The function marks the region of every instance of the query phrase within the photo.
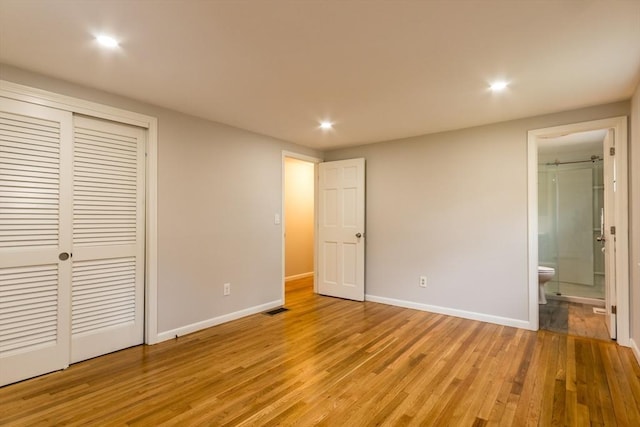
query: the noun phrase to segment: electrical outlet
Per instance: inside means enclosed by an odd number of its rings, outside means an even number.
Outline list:
[[[223,295],[226,296],[230,295],[231,291],[231,284],[229,283],[225,283],[223,286]]]
[[[426,276],[420,276],[419,281],[419,286],[425,288],[427,287],[427,280]]]

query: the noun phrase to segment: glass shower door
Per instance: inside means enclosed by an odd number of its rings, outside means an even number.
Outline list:
[[[569,297],[604,299],[604,256],[601,250],[602,244],[595,239],[600,233],[600,212],[603,206],[602,161],[578,162],[580,163],[539,165],[538,207],[539,227],[539,265],[553,267],[556,271],[555,277],[545,286],[547,294]]]

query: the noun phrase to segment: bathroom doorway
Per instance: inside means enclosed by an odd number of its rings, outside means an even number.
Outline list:
[[[555,276],[546,283],[545,290],[548,298],[553,299],[585,303],[605,307],[605,281],[603,228],[604,224],[604,187],[603,144],[607,129],[575,133],[552,138],[540,139],[538,147],[538,253],[539,265],[555,269]]]
[[[604,201],[604,169],[603,165],[604,141],[607,134],[606,128],[540,139],[538,143],[538,265],[553,270],[553,277],[542,286],[539,307],[540,328],[560,332],[600,339],[609,339],[608,329],[605,317],[606,282],[603,231],[605,210]]]
[[[626,157],[626,118],[617,118],[538,130],[529,132],[530,274],[530,294],[537,304],[531,307],[532,318],[537,318],[539,328],[602,339],[619,339],[622,343],[628,341],[628,265],[625,261],[627,252]],[[553,277],[542,286],[538,285],[538,266],[554,269]]]
[[[321,160],[292,153],[283,153],[283,207],[282,211],[283,249],[283,306],[286,302],[288,294],[314,291],[315,266],[316,262],[315,251],[316,165]]]

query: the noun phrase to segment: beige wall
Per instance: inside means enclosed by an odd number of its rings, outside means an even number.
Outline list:
[[[629,101],[485,126],[325,152],[325,160],[365,157],[367,162],[366,293],[378,297],[442,308],[466,315],[480,315],[505,319],[511,324],[528,321],[527,235],[527,130],[629,114]],[[417,283],[421,275],[427,276],[427,288],[420,288]]]
[[[630,271],[631,281],[630,285],[631,299],[631,322],[630,326],[631,330],[632,345],[639,362],[640,362],[640,83],[636,89],[631,103],[630,132],[630,161],[629,170],[631,175],[630,180],[630,247]]]
[[[313,272],[314,268],[314,174],[315,164],[292,158],[285,158],[285,276],[290,277]]]
[[[320,158],[316,151],[268,137],[91,89],[0,64],[0,79],[158,117],[158,333],[166,332],[281,299],[282,293],[282,226],[274,224],[274,215],[282,210],[282,151],[286,150]],[[222,287],[228,281],[232,286],[231,296],[223,297]]]

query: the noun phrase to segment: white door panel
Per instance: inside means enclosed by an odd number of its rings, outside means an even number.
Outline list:
[[[75,362],[138,344],[143,343],[144,274],[144,130],[135,127],[81,117],[74,117],[74,150],[73,257],[72,280],[71,361]]]
[[[364,159],[352,159],[341,161],[321,163],[319,167],[319,196],[318,240],[319,244],[318,265],[318,292],[321,294],[360,301],[364,301],[364,270],[365,166]]]
[[[65,368],[69,363],[69,300],[70,260],[59,260],[60,252],[71,252],[70,230],[71,160],[70,153],[72,125],[72,117],[70,113],[17,101],[0,98],[0,386],[38,375]]]

